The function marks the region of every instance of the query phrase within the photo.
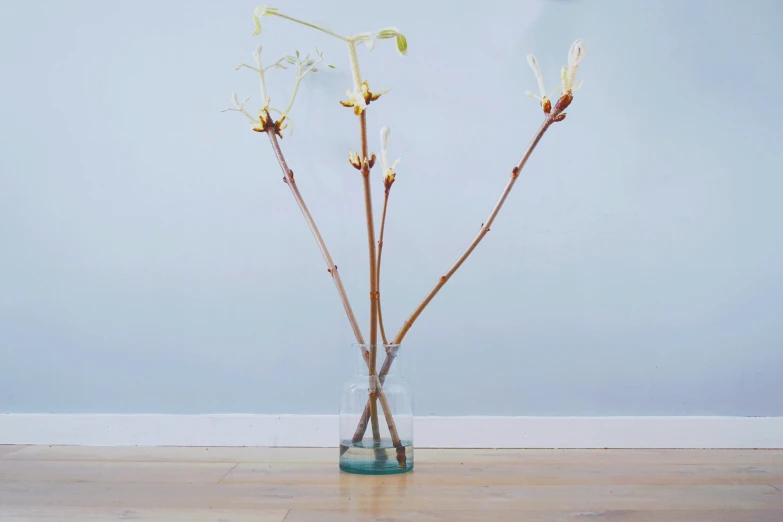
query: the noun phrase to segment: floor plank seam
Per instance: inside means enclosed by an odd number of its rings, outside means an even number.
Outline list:
[[[3,459],[9,455],[11,455],[29,447],[29,445],[23,445],[7,453],[0,454],[0,459]]]
[[[238,462],[233,466],[228,470],[228,471],[217,483],[217,484],[221,484],[224,479],[239,465],[239,462]]]

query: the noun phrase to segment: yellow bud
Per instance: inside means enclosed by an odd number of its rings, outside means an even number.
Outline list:
[[[396,36],[396,40],[397,48],[401,55],[406,55],[408,47],[407,40],[404,35],[398,33]]]
[[[349,163],[357,169],[361,169],[361,162],[359,157],[357,153],[352,151],[350,152],[349,153]]]

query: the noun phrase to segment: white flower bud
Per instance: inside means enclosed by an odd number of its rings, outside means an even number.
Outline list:
[[[388,168],[388,157],[387,155],[388,141],[390,133],[390,128],[386,126],[383,126],[380,131],[381,153],[381,164],[384,171]]]
[[[566,66],[563,66],[561,70],[561,81],[562,91],[563,93],[567,92],[570,88],[569,83],[568,70]]]
[[[350,150],[349,155],[349,162],[354,168],[359,169],[361,168],[361,161],[357,153]]]
[[[585,51],[585,47],[584,43],[581,39],[577,39],[573,44],[569,52],[569,69],[575,71],[579,65],[584,55]]]
[[[382,168],[382,175],[386,178],[390,178],[393,182],[394,177],[393,175],[396,168],[400,161],[400,159],[395,160],[390,166],[388,162],[388,142],[390,134],[390,127],[385,126],[380,129],[381,155],[380,160]]]
[[[585,47],[584,43],[581,39],[577,39],[572,45],[569,52],[568,61],[568,66],[563,68],[562,79],[562,85],[564,93],[568,91],[575,90],[575,78],[577,70],[585,53]]]
[[[261,64],[261,60],[260,56],[262,51],[262,47],[261,44],[259,44],[253,54],[254,59],[259,69],[263,66]]]

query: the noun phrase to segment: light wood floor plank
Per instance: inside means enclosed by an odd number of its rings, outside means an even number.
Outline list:
[[[165,463],[147,462],[37,461],[0,460],[0,482],[73,482],[114,483],[140,482],[145,483],[217,483],[230,472],[235,465],[230,463]]]
[[[30,446],[15,448],[0,456],[0,521],[90,521],[107,520],[262,522],[438,521],[447,522],[573,522],[580,520],[619,522],[783,522],[783,451],[569,450],[416,450],[417,464],[414,473],[382,477],[355,476],[337,471],[337,449],[211,448],[95,448]]]
[[[12,508],[0,507],[0,520],[8,522],[85,522],[115,520],[129,520],[147,522],[283,522],[289,510],[256,510],[210,509],[201,510],[185,509],[120,509],[108,508],[58,508],[32,507]]]
[[[488,449],[480,450],[440,449],[416,449],[416,463],[451,464],[496,463],[508,465],[521,464],[577,464],[600,465],[620,464],[627,465],[648,463],[663,464],[730,464],[750,466],[759,465],[783,465],[783,450],[546,450]],[[94,460],[160,462],[307,463],[336,464],[337,448],[187,447],[90,447],[68,446],[28,446],[17,450],[4,458],[26,460]]]
[[[272,448],[250,447],[93,447],[68,446],[29,446],[11,454],[8,458],[22,460],[102,461],[155,462],[211,462],[226,463],[253,462],[333,463],[336,467],[339,450],[335,448]]]
[[[489,514],[485,511],[412,511],[379,513],[356,511],[308,511],[293,509],[286,518],[284,522],[578,522],[758,522],[783,522],[783,511],[776,510],[756,511],[730,510],[710,511],[573,511],[569,512],[557,511],[494,511]]]
[[[468,465],[418,464],[413,473],[403,476],[381,477],[369,477],[341,473],[334,464],[258,463],[237,465],[221,482],[225,484],[312,485],[328,485],[337,483],[359,487],[402,482],[410,486],[473,485],[493,486],[500,485],[512,486],[553,485],[766,485],[772,483],[783,482],[783,466],[741,466],[723,464],[703,465],[681,465],[663,464],[588,466],[581,464],[544,465],[540,464],[506,466],[478,462]]]
[[[396,483],[374,487],[342,485],[326,486],[169,484],[124,483],[120,484],[92,483],[0,482],[0,506],[38,506],[160,508],[178,509],[183,508],[297,509],[432,510],[458,511],[463,510],[640,510],[783,509],[783,494],[769,486],[524,486],[461,486],[425,486],[409,487],[403,480]]]
[[[594,466],[616,464],[629,465],[650,463],[659,464],[707,464],[766,465],[783,465],[783,450],[620,450],[497,450],[490,449],[478,450],[443,449],[439,450],[423,449],[415,449],[416,462],[467,464],[481,462],[510,464],[584,464]]]
[[[20,450],[27,446],[21,445],[0,445],[0,459],[4,456]]]

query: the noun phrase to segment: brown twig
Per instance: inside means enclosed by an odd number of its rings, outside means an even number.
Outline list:
[[[316,225],[299,191],[294,178],[293,171],[289,168],[281,150],[274,128],[270,128],[266,132],[270,140],[271,145],[284,174],[284,179],[299,207],[317,243],[326,264],[327,269],[333,280],[357,342],[362,346],[365,342],[339,274],[337,266],[334,262]]]
[[[440,277],[438,282],[405,322],[393,340],[392,344],[400,344],[415,321],[426,307],[440,290],[466,260],[486,235],[503,205],[507,197],[517,180],[520,172],[545,133],[554,121],[556,116],[548,116],[536,133],[524,154],[512,170],[508,181],[495,205],[481,227],[480,231],[463,253],[446,273]]]
[[[271,126],[267,131],[273,150],[284,174],[284,180],[289,187],[317,242],[339,294],[358,344],[364,349],[365,343],[336,267],[333,262],[331,256],[299,191],[292,171],[288,166],[277,139],[275,127]],[[388,401],[382,387],[376,384],[378,400],[380,401],[393,443],[397,448],[398,456],[401,466],[405,466],[405,452],[401,445]],[[364,353],[364,359],[369,369],[369,353]],[[365,427],[360,437],[354,443],[360,441],[366,429],[366,420]]]
[[[377,412],[377,330],[377,288],[375,234],[370,181],[370,171],[371,167],[368,147],[366,121],[366,112],[362,111],[359,116],[361,141],[361,171],[363,184],[367,231],[369,256],[370,302],[369,355],[369,379],[370,409],[373,438],[376,442],[381,440]]]
[[[384,327],[380,293],[380,284],[381,264],[385,226],[390,187],[386,187],[384,196],[384,200],[382,212],[378,244],[377,265],[376,269],[378,296],[378,323],[381,336],[384,346],[389,345]]]
[[[363,439],[369,421],[371,416],[371,401],[368,400],[366,404],[361,417],[351,441],[355,443]],[[402,449],[402,454],[404,458],[404,449],[399,442],[399,437],[396,431],[396,425],[394,432],[391,432],[393,424],[389,424],[390,431],[392,434],[392,441],[398,451],[398,459],[399,461],[400,451]],[[391,362],[389,362],[388,368],[386,368],[386,372],[378,376],[378,380],[382,390],[382,387],[385,383],[385,379],[391,367]],[[392,361],[396,358],[396,353],[391,356],[389,354],[391,345],[386,345],[386,358],[384,362],[384,368],[386,365],[386,361]]]
[[[385,228],[385,221],[387,209],[390,186],[387,186],[385,192],[378,246],[378,261],[377,268],[379,293],[380,295],[380,274],[383,240]],[[355,443],[362,439],[366,430],[367,423],[370,417],[370,401],[368,401],[365,407],[358,426],[353,438]],[[389,347],[383,324],[381,302],[379,294],[378,306],[378,320],[382,339],[385,346]],[[385,382],[385,378],[390,368],[390,362],[387,368],[385,360],[379,380],[382,387]],[[387,360],[391,361],[394,358],[389,358],[387,349]],[[385,367],[386,371],[382,372]],[[399,455],[399,447],[398,449],[398,457]]]
[[[510,177],[499,198],[477,235],[463,253],[446,273],[440,277],[438,282],[405,322],[393,340],[391,345],[399,345],[413,324],[425,308],[476,248],[489,231],[491,226],[529,158],[545,133],[554,122],[563,120],[565,108],[570,104],[570,99],[562,104],[563,98],[571,98],[570,93],[562,97],[554,111],[548,114],[531,141],[521,158],[512,170]],[[387,375],[396,356],[396,351],[388,351],[379,373],[379,380],[382,385]],[[357,434],[361,433],[361,439],[366,428],[367,422],[366,418],[371,411],[369,404],[365,408],[356,431]]]

